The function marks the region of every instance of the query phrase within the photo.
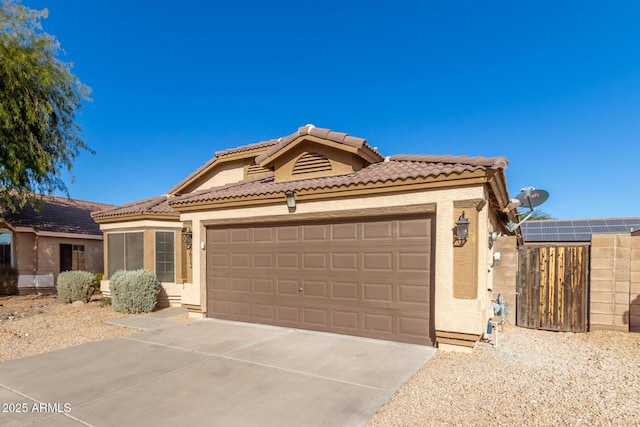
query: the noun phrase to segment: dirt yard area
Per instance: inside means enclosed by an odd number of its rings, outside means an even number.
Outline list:
[[[621,426],[640,425],[640,334],[604,331],[583,334],[546,332],[507,326],[499,336],[498,346],[480,342],[472,354],[439,352],[406,382],[385,406],[369,421],[368,426],[521,426],[580,425]],[[102,321],[126,316],[96,301],[85,304],[61,304],[54,297],[21,296],[17,297],[0,297],[0,362],[16,359],[90,342],[131,334],[136,330],[107,324]]]
[[[129,316],[114,311],[111,306],[102,304],[98,301],[93,301],[86,304],[79,302],[72,304],[66,304],[56,301],[55,296],[43,296],[28,295],[18,296],[0,297],[0,362],[26,357],[82,344],[134,333],[137,330],[107,324],[102,321]]]
[[[584,333],[560,333],[505,326],[496,346],[480,342],[472,354],[439,352],[416,373],[369,422],[368,427],[379,426],[633,426],[640,426],[640,334],[608,331]]]

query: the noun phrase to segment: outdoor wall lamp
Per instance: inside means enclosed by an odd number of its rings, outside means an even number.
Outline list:
[[[188,254],[189,258],[189,267],[192,268],[192,233],[191,229],[187,228],[184,228],[182,232],[182,240],[184,244],[186,244]]]
[[[192,244],[192,232],[190,229],[186,228],[182,230],[182,239],[183,243],[185,243],[189,249],[191,248]]]
[[[289,190],[285,192],[287,207],[291,210],[295,209],[296,205],[296,202],[294,192]]]
[[[460,240],[464,240],[468,239],[469,235],[469,220],[465,216],[464,210],[456,223],[456,232],[455,237]]]

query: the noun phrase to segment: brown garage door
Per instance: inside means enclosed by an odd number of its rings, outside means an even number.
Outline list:
[[[402,219],[380,219],[344,222],[287,224],[263,226],[215,227],[207,229],[207,313],[209,317],[308,329],[420,344],[431,344],[433,333],[431,310],[432,288],[432,217],[409,217]]]

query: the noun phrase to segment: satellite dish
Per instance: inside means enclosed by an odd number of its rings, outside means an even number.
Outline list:
[[[522,188],[521,192],[514,197],[521,202],[520,208],[533,210],[533,208],[538,206],[542,204],[547,201],[549,197],[549,193],[545,190],[535,189],[532,187]]]
[[[517,206],[518,209],[529,209],[530,211],[516,224],[510,221],[505,224],[505,226],[509,231],[513,232],[532,216],[534,212],[534,208],[544,203],[549,197],[549,193],[544,190],[537,190],[533,187],[526,187],[521,189],[521,192],[515,197],[516,201],[509,204],[514,205],[520,202],[520,206]]]

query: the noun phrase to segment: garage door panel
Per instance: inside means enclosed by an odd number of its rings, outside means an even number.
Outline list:
[[[359,254],[356,252],[350,252],[346,253],[331,253],[331,268],[335,270],[358,270],[358,264]]]
[[[231,253],[231,263],[230,268],[247,268],[251,266],[250,261],[252,257],[250,253]]]
[[[231,291],[233,292],[250,293],[251,289],[251,279],[247,278],[232,278],[231,281]]]
[[[233,228],[235,229],[231,229],[231,234],[230,243],[247,243],[251,242],[251,229],[237,228]]]
[[[406,218],[397,219],[297,224],[270,226],[211,228],[207,231],[207,316],[243,321],[258,322],[290,327],[302,328],[423,344],[431,344],[431,273],[432,265],[431,242],[432,218]]]
[[[209,303],[209,309],[218,314],[222,316],[230,316],[231,312],[230,308],[231,302],[225,300],[219,299],[211,299]]]
[[[226,253],[215,253],[217,254],[213,254],[210,258],[210,261],[207,263],[213,268],[225,268],[230,266],[230,255]]]
[[[253,306],[253,313],[255,318],[265,321],[271,322],[275,320],[275,316],[274,305],[270,304],[265,304],[255,303]]]
[[[302,241],[327,241],[327,227],[324,225],[302,225]]]
[[[284,323],[294,324],[296,327],[300,322],[300,314],[301,308],[294,306],[280,305],[276,307],[277,313],[277,320]]]
[[[280,268],[287,269],[285,268],[295,269],[299,268],[299,253],[277,253],[277,267]]]
[[[275,279],[257,278],[253,280],[253,291],[258,294],[274,294],[274,285]]]
[[[359,320],[360,316],[358,312],[337,310],[332,310],[332,326],[335,328],[345,330],[343,329],[348,329],[351,331],[357,331],[359,328]]]
[[[260,268],[275,268],[276,264],[275,263],[275,257],[273,253],[253,253],[253,267]]]
[[[418,252],[399,252],[397,255],[398,262],[397,263],[397,268],[399,272],[406,271],[415,271],[428,272],[430,269],[430,257],[428,253]]]
[[[277,281],[277,295],[289,296],[293,295],[297,296],[300,288],[300,284],[298,280],[285,280],[281,279]]]
[[[207,239],[211,241],[215,241],[217,243],[221,244],[230,242],[230,234],[231,230],[227,229],[208,229]]]
[[[374,270],[393,271],[393,253],[387,252],[381,253],[363,253],[363,269],[368,270]]]
[[[328,285],[326,281],[316,281],[302,280],[302,295],[306,297],[326,297],[329,295],[328,290]]]
[[[429,294],[429,290],[424,285],[398,284],[398,303],[411,304],[428,304],[430,301]]]
[[[273,243],[275,240],[275,229],[271,228],[261,227],[263,228],[256,228],[252,229],[253,233],[253,243]]]
[[[411,220],[405,220],[399,221],[398,226],[398,239],[403,240],[403,239],[414,240],[421,240],[430,239],[431,235],[431,224],[427,221],[420,219],[415,219]]]
[[[399,334],[407,336],[416,337],[421,337],[429,334],[428,325],[424,318],[413,317],[405,316],[399,316]]]
[[[295,242],[299,241],[299,226],[282,226],[277,228],[276,227],[277,242]]]
[[[317,269],[326,270],[328,266],[327,259],[327,253],[303,253],[303,268],[308,269]]]
[[[392,334],[393,330],[393,316],[389,314],[382,314],[364,313],[364,329],[371,332],[387,334]]]
[[[394,288],[392,283],[363,283],[363,301],[369,303],[373,302],[382,303],[389,303],[393,302],[393,288]]]
[[[342,241],[358,241],[358,236],[359,224],[333,224],[329,226],[331,230],[331,239],[335,241],[337,240]]]
[[[251,311],[251,304],[249,303],[235,301],[231,305],[231,315],[235,317],[240,318],[250,319]]]
[[[341,282],[333,281],[331,287],[332,285],[332,292],[331,296],[335,299],[342,299],[349,300],[352,302],[357,301],[359,297],[357,296],[359,295],[358,290],[360,286],[358,282]]]
[[[319,328],[321,330],[328,330],[329,328],[328,317],[329,319],[329,310],[323,309],[303,307],[303,320],[305,324],[312,325]]]
[[[390,240],[393,236],[393,226],[392,222],[388,221],[376,221],[372,222],[368,222],[363,224],[363,240],[378,239]]]
[[[209,286],[214,290],[227,290],[231,287],[229,285],[230,279],[231,278],[221,277],[213,277],[209,282]]]

